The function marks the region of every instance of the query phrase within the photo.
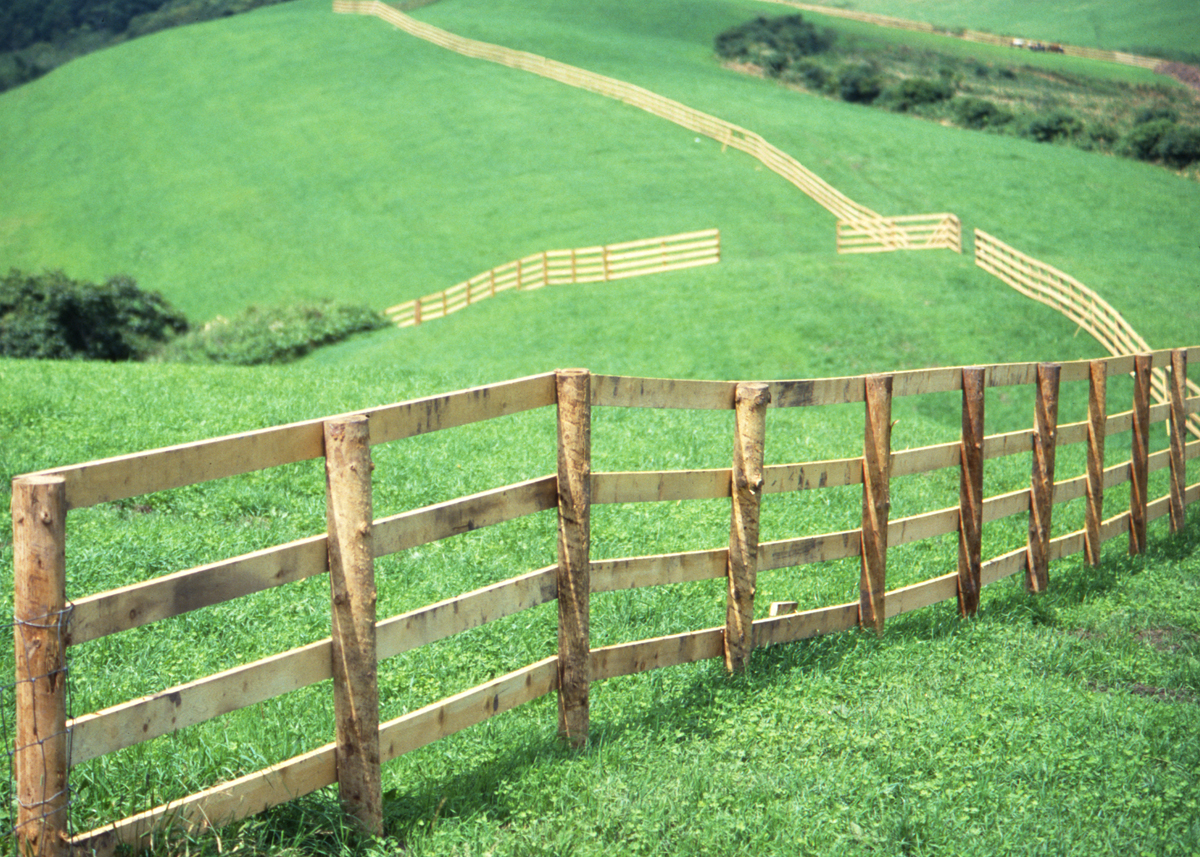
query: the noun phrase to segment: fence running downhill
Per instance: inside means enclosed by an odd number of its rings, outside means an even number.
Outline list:
[[[977,266],[987,271],[1024,295],[1053,308],[1077,324],[1099,342],[1113,355],[1131,354],[1148,351],[1150,346],[1115,309],[1097,293],[1074,278],[1013,248],[981,230],[975,229],[975,256]],[[1169,388],[1165,371],[1159,367],[1153,371],[1152,386],[1155,400],[1160,403],[1169,402]],[[1200,417],[1189,420],[1189,430],[1200,438]],[[1191,393],[1200,395],[1200,385],[1188,380],[1187,385]]]
[[[1130,552],[1145,550],[1148,522],[1169,515],[1172,532],[1185,526],[1187,505],[1200,499],[1200,484],[1187,484],[1187,462],[1200,456],[1200,442],[1185,443],[1184,422],[1200,410],[1200,397],[1186,398],[1186,363],[1200,359],[1200,346],[1092,361],[945,368],[827,379],[740,383],[619,377],[567,370],[341,415],[25,475],[13,482],[17,724],[14,764],[19,810],[16,835],[33,854],[110,853],[119,845],[138,847],[164,828],[219,826],[338,782],[345,808],[369,831],[382,827],[381,763],[544,695],[557,692],[559,733],[576,746],[588,738],[588,685],[609,678],[721,656],[730,671],[741,669],[753,649],[861,627],[882,631],[886,618],[952,599],[964,617],[976,612],[981,587],[1018,573],[1035,593],[1048,587],[1050,561],[1080,552],[1096,564],[1103,542],[1128,534]],[[321,457],[327,473],[328,532],[110,591],[66,598],[66,517],[71,510]],[[333,634],[306,646],[69,720],[64,701],[67,648],[270,588],[325,574],[330,575]],[[336,740],[259,771],[89,832],[69,836],[69,767],[332,677]],[[372,508],[372,446],[552,406],[558,413],[557,469],[542,477],[377,519]],[[375,617],[374,559],[550,509],[558,511],[557,564],[396,616]],[[376,664],[387,658],[554,600],[559,608],[558,651],[491,681],[380,724]],[[605,407],[734,411],[734,456],[728,469],[592,473],[591,410]],[[592,558],[591,506],[720,498],[731,500],[729,543],[709,549],[619,558]],[[589,639],[592,593],[726,578],[728,596],[723,625],[592,649]],[[764,460],[767,408],[818,408],[857,403],[864,405],[862,457],[769,465]],[[754,606],[756,575],[762,571],[858,557],[859,599],[798,612]],[[862,485],[862,525],[846,532],[802,532],[783,540],[759,541],[763,496]],[[961,440],[920,448],[892,449],[892,398],[962,391]],[[958,568],[919,583],[887,589],[888,550],[893,547],[956,533]],[[958,505],[889,519],[892,479],[957,468],[961,487]],[[1032,429],[985,435],[985,389],[1032,384],[1036,399]],[[985,460],[1028,454],[1030,487],[986,498],[982,492]],[[984,524],[1028,513],[1028,543],[991,559],[982,557]],[[1059,383],[1088,383],[1088,419],[1058,425]],[[1053,507],[1086,497],[1085,529],[1051,537]],[[1108,413],[1107,378],[1133,373],[1132,410]],[[1086,443],[1086,473],[1055,475],[1056,449]],[[1132,457],[1112,465],[1105,459],[1105,438],[1130,431]],[[1151,369],[1169,369],[1169,403],[1150,405]],[[1105,493],[1129,483],[1129,507],[1105,518]],[[1150,427],[1165,420],[1170,425],[1170,448],[1150,453]],[[1150,500],[1149,473],[1169,468],[1169,494]]]
[[[798,188],[840,220],[872,224],[885,218],[851,199],[790,156],[755,133],[635,85],[533,54],[462,37],[417,20],[378,0],[334,0],[333,11],[341,13],[374,15],[409,34],[468,57],[489,61],[531,73],[622,102],[748,154]],[[891,230],[906,228],[893,225]]]
[[[588,248],[544,251],[491,269],[445,290],[390,307],[383,312],[399,327],[415,326],[432,319],[440,318],[509,289],[528,291],[546,286],[609,281],[691,268],[720,262],[720,235],[717,229],[701,231]]]

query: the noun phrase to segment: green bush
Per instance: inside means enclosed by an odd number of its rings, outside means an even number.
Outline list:
[[[252,306],[231,320],[220,317],[169,344],[156,355],[158,360],[181,362],[206,362],[251,365],[290,362],[322,346],[343,340],[356,333],[378,329],[389,324],[385,318],[368,307],[324,301],[314,303],[262,308]]]
[[[846,102],[868,104],[876,100],[882,90],[882,85],[879,75],[873,67],[865,64],[844,67],[838,77],[838,94]]]
[[[1200,129],[1188,126],[1176,125],[1160,138],[1154,150],[1155,156],[1168,165],[1178,169],[1182,169],[1200,161]]]
[[[997,128],[1012,121],[1013,115],[989,100],[971,97],[965,97],[957,100],[954,104],[954,111],[960,125],[967,128],[974,129]]]
[[[803,86],[811,90],[819,92],[825,89],[830,79],[830,74],[826,68],[811,60],[804,60],[792,65],[785,76],[786,80]]]
[[[32,275],[13,269],[0,281],[0,356],[48,359],[140,360],[146,357],[163,342],[188,329],[188,321],[157,292],[144,292],[129,276],[117,275],[100,285],[71,280],[61,271]]]
[[[799,15],[789,15],[773,18],[761,17],[723,32],[715,36],[715,49],[718,55],[726,59],[750,62],[761,65],[771,74],[776,75],[795,59],[823,52],[832,45],[835,37],[832,31],[818,29]]]
[[[1057,140],[1074,138],[1082,133],[1084,126],[1082,121],[1068,111],[1056,110],[1047,114],[1035,116],[1028,120],[1019,132],[1021,136],[1040,142],[1053,142]]]
[[[1139,125],[1161,120],[1166,120],[1172,123],[1178,122],[1180,117],[1178,111],[1171,106],[1159,104],[1141,109],[1135,116],[1133,121],[1135,125]]]
[[[953,98],[955,86],[946,79],[934,80],[923,78],[910,78],[902,81],[885,93],[884,100],[888,107],[903,112],[920,106],[938,103]]]
[[[1122,151],[1126,154],[1139,160],[1152,161],[1158,157],[1158,147],[1161,141],[1177,127],[1174,121],[1168,118],[1158,118],[1138,123],[1126,136],[1122,145]]]

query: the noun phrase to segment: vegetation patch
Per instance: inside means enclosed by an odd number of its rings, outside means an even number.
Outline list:
[[[1200,163],[1200,99],[1185,89],[1169,84],[1134,84],[1014,62],[1005,64],[823,28],[819,30],[796,14],[774,19],[761,18],[720,33],[714,41],[717,54],[739,69],[763,74],[804,90],[858,104],[868,104],[974,130],[1018,136],[1038,142],[1061,143],[1157,163],[1182,171]]]
[[[176,340],[158,353],[157,359],[167,361],[225,363],[241,365],[253,365],[291,362],[321,346],[341,341],[356,333],[382,328],[388,325],[387,319],[368,307],[328,301],[265,308],[253,306],[231,319],[219,317],[200,328]]]
[[[134,38],[178,26],[226,17],[286,0],[77,0],[73,2],[45,2],[41,0],[6,0],[0,3],[0,92],[33,80],[76,57]]]
[[[32,276],[12,268],[0,281],[0,356],[51,359],[139,360],[146,357],[163,342],[188,329],[188,321],[158,293],[143,291],[132,278],[122,275],[111,277],[102,285],[72,280],[59,270]]]

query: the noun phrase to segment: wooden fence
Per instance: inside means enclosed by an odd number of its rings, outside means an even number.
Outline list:
[[[944,213],[870,219],[838,220],[836,236],[838,254],[885,252],[901,250],[949,249],[962,254],[961,222],[955,214]]]
[[[389,307],[384,313],[399,327],[415,326],[432,319],[439,318],[507,290],[529,290],[555,285],[609,281],[718,263],[720,259],[720,234],[717,228],[703,231],[588,248],[544,251],[491,269],[445,290]]]
[[[1113,355],[1131,354],[1149,350],[1149,345],[1113,307],[1093,290],[1061,271],[1018,251],[988,234],[975,229],[975,256],[977,265],[1000,279],[1027,297],[1052,307],[1077,324],[1105,347]],[[1152,378],[1153,395],[1159,404],[1169,401],[1170,391],[1165,371],[1160,368],[1154,371]],[[1200,438],[1200,419],[1190,419],[1189,430]],[[1200,386],[1189,380],[1187,388],[1194,394],[1200,394]]]
[[[20,845],[35,854],[110,853],[120,844],[137,847],[162,827],[225,824],[337,782],[346,808],[370,831],[381,827],[380,764],[553,691],[559,695],[559,733],[575,745],[587,739],[590,682],[720,656],[730,670],[740,669],[753,649],[861,626],[881,630],[887,618],[953,598],[964,616],[976,612],[980,587],[1018,573],[1032,592],[1046,589],[1049,561],[1082,551],[1095,564],[1103,542],[1128,533],[1131,553],[1145,549],[1147,522],[1168,515],[1172,531],[1184,526],[1186,505],[1200,499],[1200,484],[1187,485],[1187,461],[1200,457],[1200,442],[1185,443],[1184,420],[1200,411],[1200,397],[1186,398],[1186,364],[1200,358],[1200,347],[1062,364],[1014,364],[917,370],[880,375],[756,383],[628,378],[565,370],[368,410],[29,474],[13,481],[17,728],[14,759]],[[107,592],[67,597],[65,520],[70,510],[324,456],[327,476],[328,532]],[[65,651],[70,647],[248,594],[329,573],[333,635],[308,645],[112,707],[66,719]],[[337,740],[277,764],[73,838],[68,835],[69,768],[82,762],[332,677]],[[558,467],[547,476],[376,519],[371,506],[371,446],[545,407],[558,408]],[[558,510],[558,563],[398,616],[376,618],[373,559],[553,508]],[[387,722],[378,723],[377,662],[552,600],[558,603],[559,650],[540,661]],[[592,473],[592,407],[734,410],[734,456],[729,469]],[[591,557],[591,505],[729,497],[732,508],[729,545],[681,553],[606,559]],[[725,624],[669,636],[590,648],[590,594],[717,578],[729,581]],[[852,403],[865,405],[862,457],[766,466],[763,453],[766,408],[813,408]],[[755,609],[755,578],[761,571],[860,557],[859,600],[800,612]],[[760,542],[758,520],[763,496],[862,484],[862,525],[845,532],[803,532],[783,540]],[[962,391],[961,440],[922,448],[894,450],[890,439],[893,397]],[[958,566],[924,582],[887,589],[888,548],[955,533],[959,540]],[[889,519],[892,478],[957,468],[961,485],[959,505]],[[984,389],[1032,384],[1036,400],[1032,429],[985,435]],[[1030,455],[1030,488],[984,497],[984,461],[1019,454]],[[1023,513],[1029,516],[1027,545],[985,560],[981,549],[984,524]],[[1059,383],[1088,383],[1089,413],[1083,422],[1058,425]],[[1051,537],[1053,506],[1086,497],[1086,528]],[[1132,410],[1108,414],[1107,378],[1134,374]],[[1054,472],[1056,449],[1086,443],[1086,473],[1061,477]],[[1106,464],[1105,438],[1132,432],[1130,460]],[[1169,403],[1150,405],[1151,370],[1169,369]],[[1105,519],[1104,493],[1130,483],[1129,508]],[[1148,473],[1168,467],[1170,493],[1150,501]],[[1168,420],[1170,448],[1150,454],[1150,426]]]

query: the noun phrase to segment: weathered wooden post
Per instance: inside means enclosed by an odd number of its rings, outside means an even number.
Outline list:
[[[1089,362],[1089,395],[1087,447],[1086,515],[1085,526],[1085,557],[1088,564],[1094,566],[1099,564],[1101,555],[1103,514],[1105,449],[1107,426],[1106,390],[1107,370],[1107,361],[1097,360]]]
[[[1058,400],[1061,366],[1043,363],[1037,366],[1037,384],[1032,452],[1031,497],[1025,585],[1028,592],[1044,592],[1048,585],[1049,551],[1054,490]]]
[[[374,574],[373,522],[368,418],[360,414],[327,422],[324,427],[327,483],[328,553],[332,598],[332,641],[336,731],[336,767],[340,801],[347,812],[370,834],[383,834],[379,728],[378,674],[376,644],[376,588]]]
[[[967,617],[975,615],[978,609],[981,586],[982,521],[983,509],[983,445],[984,437],[985,369],[981,367],[966,367],[962,373],[962,425],[959,524],[958,579],[958,602],[960,615]]]
[[[1149,418],[1151,384],[1152,354],[1135,355],[1132,433],[1130,520],[1129,537],[1129,554],[1134,555],[1144,552],[1146,548],[1148,490]]]
[[[753,648],[753,618],[764,460],[765,410],[771,399],[768,385],[760,383],[742,383],[737,386],[735,397],[736,421],[732,474],[730,543],[727,567],[727,613],[724,640],[724,658],[726,669],[733,673],[745,668]]]
[[[66,857],[70,851],[68,839],[68,735],[66,729],[65,593],[65,519],[67,510],[64,480],[60,477],[32,476],[14,480],[12,498],[14,566],[14,632],[16,724],[14,763],[18,808],[15,829],[18,853],[48,857]]]
[[[865,427],[863,473],[862,531],[859,622],[861,627],[873,629],[882,634],[885,619],[886,561],[890,500],[891,428],[891,403],[893,380],[892,375],[872,375],[865,378]]]
[[[558,614],[559,736],[576,748],[587,742],[589,723],[590,644],[590,528],[591,476],[590,373],[585,369],[564,369],[556,372],[558,428],[558,544],[557,592]]]
[[[1187,483],[1185,449],[1187,416],[1185,407],[1186,389],[1186,371],[1187,353],[1185,349],[1176,349],[1171,352],[1170,427],[1170,532],[1176,533],[1182,530],[1186,523],[1185,495]]]

